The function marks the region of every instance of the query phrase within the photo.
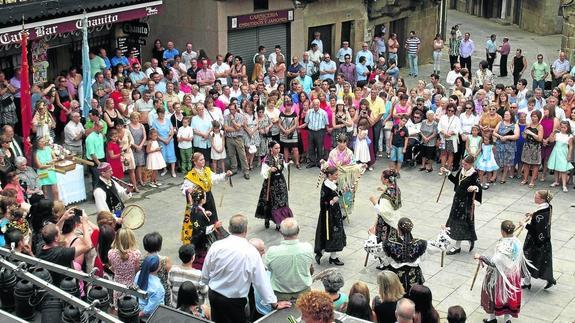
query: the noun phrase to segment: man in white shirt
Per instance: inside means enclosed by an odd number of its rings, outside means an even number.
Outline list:
[[[559,102],[557,98],[553,96],[551,96],[547,99],[547,103],[549,107],[554,109],[555,113],[555,117],[560,121],[562,121],[567,120],[565,112],[558,104]]]
[[[193,46],[191,42],[190,42],[186,44],[186,49],[185,51],[181,53],[181,57],[184,64],[185,64],[186,70],[190,68],[192,59],[196,59],[198,55],[197,54],[196,52],[192,50]]]
[[[230,97],[234,98],[238,98],[241,94],[241,90],[239,84],[239,78],[238,80],[237,78],[232,80],[232,86],[230,89]]]
[[[229,74],[231,69],[229,65],[227,63],[223,62],[223,56],[219,54],[216,57],[216,63],[212,64],[211,69],[214,73],[216,79],[219,79],[222,85],[227,85],[227,77]]]
[[[317,71],[319,70],[319,66],[323,56],[322,54],[323,53],[319,51],[318,48],[317,44],[312,44],[311,46],[311,50],[307,52],[309,56],[309,60],[314,64],[315,71]]]
[[[283,56],[283,54],[281,52],[281,47],[280,45],[276,45],[273,53],[270,54],[268,59],[269,61],[269,68],[273,69],[277,63],[277,57],[279,56]],[[285,56],[284,58],[284,63],[285,61]]]
[[[358,51],[356,55],[355,64],[359,64],[359,61],[360,57],[366,57],[366,61],[365,65],[370,67],[371,68],[375,67],[374,66],[374,59],[373,55],[371,51],[369,51],[369,46],[367,43],[363,43],[362,46],[362,50]]]
[[[208,295],[212,314],[212,321],[220,323],[246,322],[245,304],[251,284],[259,294],[263,302],[271,304],[273,309],[280,309],[290,307],[292,303],[285,301],[278,302],[274,294],[262,260],[258,251],[246,240],[248,221],[244,215],[238,214],[231,217],[228,229],[231,235],[212,244],[206,256],[202,272],[202,281],[210,287]]]
[[[461,70],[461,66],[459,63],[455,63],[454,66],[454,68],[449,72],[448,73],[446,77],[446,83],[449,85],[450,89],[453,89],[455,81],[457,78],[462,76],[460,72]]]
[[[64,148],[79,156],[83,156],[82,139],[85,133],[85,129],[81,122],[81,115],[77,112],[71,112],[71,119],[64,128],[65,140]]]
[[[340,64],[346,63],[345,62],[345,55],[347,54],[351,57],[353,57],[353,52],[352,48],[349,47],[349,42],[347,41],[343,41],[342,43],[342,47],[338,50],[337,54],[337,58]]]
[[[161,75],[162,76],[164,75],[162,70],[159,66],[158,64],[159,64],[158,60],[154,58],[152,58],[150,62],[151,62],[151,67],[147,68],[145,72],[147,77],[150,78],[150,75],[154,73],[157,73]]]
[[[320,37],[322,37],[321,36],[320,32],[315,32],[314,34],[314,38],[311,42],[311,44],[316,44],[318,47],[319,52],[323,53],[323,43]]]
[[[113,174],[111,165],[106,162],[101,162],[98,166],[99,177],[93,192],[97,212],[101,212],[104,211],[112,213],[119,217],[124,208],[124,204],[123,202],[131,198],[131,193],[116,182],[112,180]]]
[[[544,97],[543,99],[543,90],[540,88],[536,88],[534,91],[534,97],[536,101],[535,104],[535,109],[541,111],[542,111],[545,105],[546,105],[546,101]]]

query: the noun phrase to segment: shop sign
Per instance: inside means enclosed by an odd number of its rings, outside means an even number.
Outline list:
[[[155,5],[124,11],[119,11],[117,7],[115,12],[112,10],[96,12],[88,14],[88,27],[96,27],[105,25],[109,25],[123,21],[127,21],[158,14],[162,5]],[[32,40],[48,36],[54,36],[58,34],[77,31],[82,29],[82,23],[83,15],[76,15],[52,20],[54,21],[59,20],[60,22],[50,24],[51,20],[35,23],[26,26],[25,30],[29,35],[29,39]],[[21,28],[15,27],[11,27],[11,31],[3,32],[0,29],[0,45],[6,45],[14,43],[19,43],[21,40]],[[61,22],[62,19],[69,19],[69,20]]]
[[[139,22],[127,22],[122,25],[122,29],[125,34],[135,35],[138,36],[147,37],[149,34],[149,26],[147,23]]]
[[[228,30],[235,30],[252,28],[269,25],[282,24],[290,22],[294,20],[294,10],[280,10],[278,11],[273,11],[249,14],[249,15],[236,16],[228,17]]]

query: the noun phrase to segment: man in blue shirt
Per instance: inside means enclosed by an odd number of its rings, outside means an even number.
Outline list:
[[[328,121],[327,114],[324,110],[320,108],[320,103],[319,99],[314,99],[312,102],[312,109],[309,110],[305,118],[305,123],[307,126],[309,134],[308,145],[308,155],[309,163],[306,168],[320,167],[319,161],[324,158],[323,143],[326,129],[329,123]]]
[[[107,53],[105,49],[103,48],[100,49],[100,54],[99,56],[104,60],[106,67],[106,69],[111,69],[111,64],[110,60],[107,56]]]
[[[308,95],[309,95],[312,89],[313,85],[313,81],[311,77],[305,72],[307,72],[305,67],[301,67],[299,70],[299,77],[297,78],[299,82],[302,86],[303,87],[303,91]]]
[[[362,55],[359,59],[359,63],[357,65],[356,63],[355,77],[357,81],[357,86],[364,86],[367,82],[367,78],[369,74],[369,71],[366,65],[366,57]]]
[[[330,56],[327,52],[324,56],[324,60],[320,63],[319,67],[320,73],[320,77],[318,77],[322,80],[325,80],[330,79],[333,83],[335,76],[336,70],[336,64],[335,62],[331,60]]]
[[[129,67],[129,63],[127,59],[123,54],[122,50],[118,48],[115,51],[116,55],[111,59],[111,66],[114,67],[118,66],[119,65],[123,65],[126,71]]]
[[[169,62],[171,62],[173,61],[175,56],[178,55],[179,55],[179,53],[178,49],[176,49],[173,42],[172,41],[168,41],[167,45],[167,49],[165,49],[163,55],[163,59]]]
[[[485,46],[486,48],[486,56],[488,64],[488,69],[493,72],[493,63],[496,57],[497,52],[496,35],[494,34],[493,33],[487,41]]]

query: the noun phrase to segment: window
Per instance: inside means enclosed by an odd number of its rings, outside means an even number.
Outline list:
[[[267,10],[269,9],[269,5],[268,0],[253,0],[254,10]]]

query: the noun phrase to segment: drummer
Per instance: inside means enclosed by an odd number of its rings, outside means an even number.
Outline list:
[[[184,182],[181,187],[182,192],[186,197],[187,204],[186,207],[186,215],[189,216],[192,203],[190,194],[199,187],[201,189],[206,193],[206,201],[204,207],[206,210],[211,212],[211,219],[217,221],[218,219],[216,207],[213,195],[211,189],[213,183],[224,181],[226,177],[232,176],[232,172],[228,170],[226,173],[214,174],[209,167],[205,166],[205,160],[203,154],[197,152],[192,155],[193,168],[185,177]]]
[[[121,213],[125,207],[123,202],[131,198],[130,188],[126,189],[116,182],[112,180],[112,168],[110,164],[106,162],[101,162],[98,167],[99,177],[93,192],[97,212],[106,211],[113,213],[116,217],[120,217]]]

